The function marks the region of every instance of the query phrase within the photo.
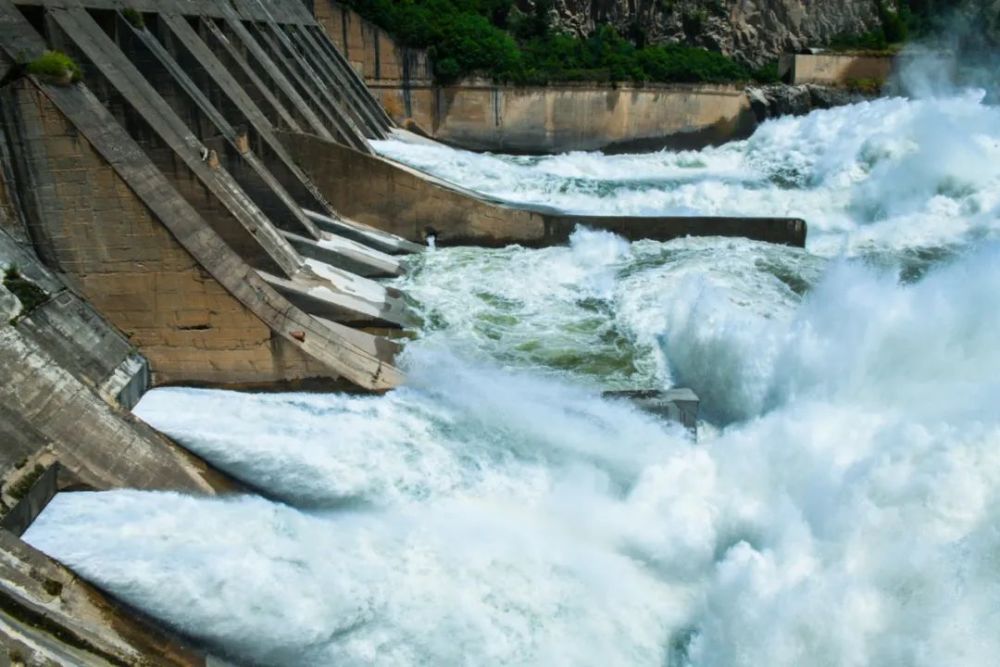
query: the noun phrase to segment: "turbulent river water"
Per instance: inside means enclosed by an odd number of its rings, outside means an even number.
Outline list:
[[[566,248],[438,249],[417,258],[400,284],[425,319],[420,336],[404,353],[408,385],[383,397],[304,394],[255,395],[173,388],[148,393],[135,412],[198,454],[269,495],[209,500],[168,493],[117,492],[60,494],[26,537],[97,584],[237,662],[264,665],[614,665],[727,666],[994,665],[1000,652],[1000,408],[1000,111],[973,91],[925,100],[888,99],[766,123],[748,140],[697,152],[612,156],[580,153],[541,158],[490,156],[392,141],[377,145],[382,153],[495,197],[591,213],[797,215],[810,222],[807,251],[726,238],[629,243],[605,233],[579,230]],[[704,400],[699,440],[624,403],[601,399],[602,389],[691,386]]]

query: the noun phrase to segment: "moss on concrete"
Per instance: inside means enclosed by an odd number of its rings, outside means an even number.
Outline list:
[[[57,83],[67,85],[80,79],[82,75],[81,69],[73,59],[63,52],[50,50],[27,65],[27,71],[31,74],[44,79],[52,83]]]
[[[34,484],[41,476],[45,472],[46,468],[40,464],[36,464],[31,471],[23,475],[15,482],[8,487],[7,494],[19,502],[29,492]]]
[[[22,276],[16,267],[10,267],[4,272],[3,281],[4,287],[18,298],[22,306],[22,310],[11,322],[12,324],[29,313],[48,299],[48,295],[39,287]]]

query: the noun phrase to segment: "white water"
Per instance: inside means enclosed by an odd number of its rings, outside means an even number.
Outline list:
[[[470,153],[442,146],[393,140],[373,143],[380,153],[464,186],[512,202],[539,204],[582,214],[663,215],[753,215],[802,217],[808,221],[812,249],[826,254],[861,251],[872,245],[898,248],[937,246],[964,241],[984,230],[995,231],[1000,197],[1000,109],[982,104],[982,90],[951,97],[922,100],[886,99],[766,123],[750,139],[696,152],[661,152],[643,155],[606,156],[593,153],[572,153],[549,157],[517,157]],[[951,218],[951,224],[941,224],[942,218]]]
[[[747,142],[696,154],[613,157],[500,158],[443,151],[427,167],[494,194],[595,211],[671,212],[683,202],[697,212],[797,213],[811,222],[811,252],[735,240],[703,239],[628,244],[604,233],[579,232],[565,249],[436,249],[398,283],[418,300],[426,321],[422,338],[407,349],[408,386],[383,397],[291,394],[259,396],[190,389],[164,389],[147,394],[136,413],[202,456],[286,504],[257,497],[210,500],[137,492],[59,495],[27,535],[29,541],[121,597],[238,661],[271,665],[661,665],[724,666],[994,665],[1000,650],[1000,392],[1000,246],[990,240],[998,222],[1000,114],[969,96],[926,102],[884,101],[768,124]],[[601,388],[691,385],[705,401],[701,442],[624,404],[601,400]]]

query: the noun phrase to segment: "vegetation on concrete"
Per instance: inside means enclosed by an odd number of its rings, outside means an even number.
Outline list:
[[[46,469],[40,464],[36,464],[32,470],[24,474],[15,482],[8,487],[6,493],[16,501],[20,501],[31,489],[34,484],[44,473]]]
[[[31,74],[41,77],[56,83],[71,83],[80,79],[82,73],[80,68],[72,58],[59,51],[46,51],[43,55],[27,65],[27,71]]]
[[[122,11],[122,16],[134,27],[141,30],[145,27],[145,19],[141,12],[132,8],[127,8]]]
[[[56,580],[47,577],[43,583],[44,590],[52,597],[57,597],[61,595],[63,588],[63,584]]]
[[[39,287],[22,276],[16,267],[9,267],[3,274],[3,284],[5,288],[16,296],[23,306],[21,312],[15,320],[28,314],[35,308],[43,303],[48,299],[48,295]]]
[[[585,39],[557,32],[550,24],[551,0],[536,0],[534,12],[520,12],[511,0],[347,0],[347,4],[367,18],[390,32],[405,45],[428,49],[435,65],[435,75],[439,82],[448,83],[472,74],[484,74],[496,80],[518,84],[543,84],[560,81],[724,83],[756,79],[776,80],[776,67],[755,72],[717,52],[681,45],[647,45],[640,26],[623,36],[610,26],[602,26]],[[690,21],[693,32],[704,17],[692,15]]]
[[[882,90],[883,82],[877,79],[865,78],[848,79],[844,85],[847,90],[870,97],[880,94]]]

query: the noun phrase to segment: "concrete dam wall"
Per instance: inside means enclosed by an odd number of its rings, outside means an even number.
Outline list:
[[[385,121],[336,111],[376,104],[341,104],[331,98],[304,102],[298,91],[333,89],[291,84],[296,65],[315,76],[318,71],[289,56],[279,70],[277,48],[264,49],[227,5],[220,4],[220,15],[204,33],[232,45],[238,39],[255,46],[257,69],[271,76],[270,93],[285,97],[268,118],[184,19],[164,12],[139,29],[115,12],[93,14],[82,8],[59,8],[35,15],[49,42],[81,62],[86,89],[21,80],[6,88],[9,137],[24,165],[18,170],[34,200],[27,203],[26,226],[42,257],[125,332],[150,359],[154,382],[244,383],[299,380],[312,377],[342,378],[373,390],[393,386],[395,373],[374,337],[344,326],[393,326],[402,323],[392,296],[362,277],[334,266],[342,254],[380,256],[371,248],[323,248],[328,238],[305,217],[304,208],[335,214],[273,136],[280,108],[298,110],[312,132],[357,147],[385,132]],[[321,276],[293,245],[293,241],[330,260]],[[28,21],[11,6],[7,24],[11,32]],[[40,54],[46,45],[40,37],[18,44]]]
[[[367,139],[384,137],[391,123],[361,84],[297,2],[255,4],[203,3],[194,19],[187,3],[136,3],[127,15],[108,2],[0,4],[0,157],[0,267],[4,272],[0,329],[0,500],[5,517],[0,542],[4,562],[0,592],[0,637],[10,656],[68,664],[210,664],[213,660],[109,599],[16,538],[56,491],[123,487],[209,494],[244,489],[128,413],[148,386],[171,383],[237,386],[354,386],[377,391],[392,388],[402,379],[392,360],[397,346],[382,335],[412,322],[398,294],[374,281],[402,272],[402,254],[420,249],[396,237],[341,219],[277,139],[278,131],[304,131],[368,152]],[[79,83],[28,74],[26,66],[52,47],[70,55],[81,68]],[[333,234],[319,229],[305,211],[316,212],[356,234]]]
[[[763,118],[753,111],[752,98],[741,85],[683,84],[659,84],[555,83],[545,86],[510,86],[473,78],[450,85],[439,85],[434,82],[433,65],[426,50],[402,46],[393,36],[335,0],[316,0],[313,7],[317,20],[396,123],[411,128],[437,140],[471,150],[514,153],[554,153],[581,150],[600,150],[613,153],[651,150],[699,148],[749,136]],[[834,88],[884,85],[895,65],[892,57],[844,53],[783,55],[779,69],[783,80],[794,85],[811,84]]]
[[[213,664],[213,659],[79,580],[72,573],[16,539],[56,492],[129,488],[211,495],[249,490],[239,481],[222,474],[129,413],[147,388],[170,384],[256,389],[351,389],[383,393],[404,381],[395,360],[398,342],[417,323],[402,294],[379,280],[399,276],[430,235],[447,244],[562,244],[578,224],[610,230],[629,238],[667,239],[687,235],[738,235],[794,245],[805,244],[805,222],[795,219],[680,218],[603,218],[507,204],[482,197],[374,154],[368,142],[395,136],[394,121],[299,0],[137,0],[126,7],[110,0],[0,0],[0,378],[0,641],[16,655],[57,664]],[[80,72],[31,72],[51,49],[69,55]]]
[[[434,139],[468,149],[521,153],[545,153],[585,150],[632,151],[657,149],[665,146],[681,148],[698,147],[748,135],[756,125],[750,102],[740,86],[715,85],[649,84],[641,87],[627,84],[586,83],[520,87],[472,79],[446,86],[435,85],[432,66],[427,51],[400,46],[389,34],[334,0],[316,0],[313,7],[317,20],[398,124],[411,123]]]

